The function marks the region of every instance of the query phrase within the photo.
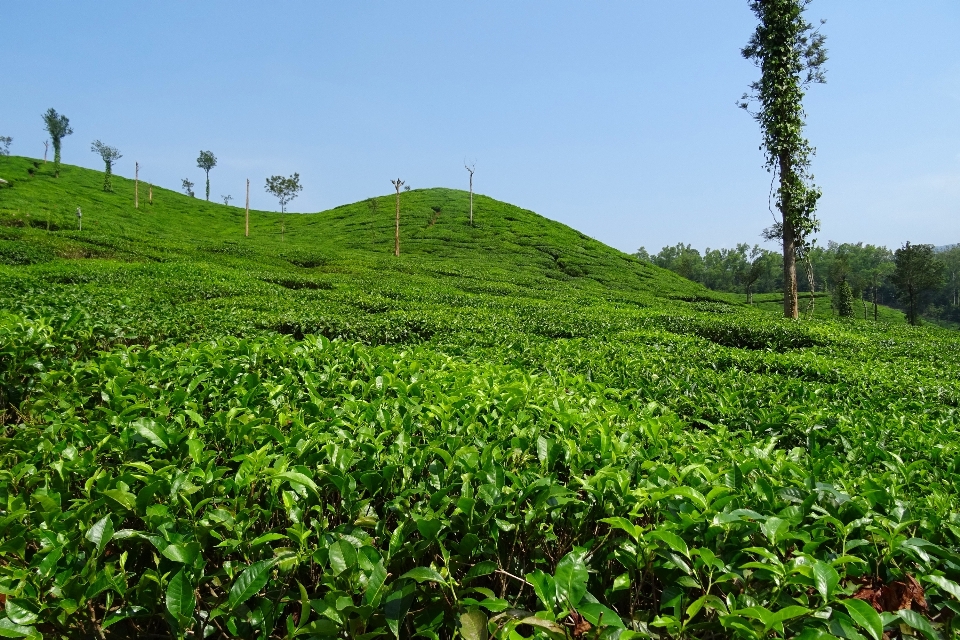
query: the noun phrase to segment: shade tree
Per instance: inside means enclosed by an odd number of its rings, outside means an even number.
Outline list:
[[[767,230],[767,237],[781,241],[783,256],[784,288],[784,316],[790,318],[798,318],[798,289],[796,267],[798,257],[802,257],[809,248],[809,238],[820,228],[815,213],[821,192],[814,184],[810,166],[815,150],[804,136],[805,116],[803,104],[806,88],[812,84],[825,82],[824,65],[827,59],[824,36],[803,15],[811,0],[751,0],[747,3],[759,22],[747,45],[741,51],[743,57],[755,63],[761,71],[761,78],[750,84],[750,91],[744,94],[739,105],[750,113],[759,124],[762,134],[766,170],[773,173],[778,183],[775,194],[776,205],[781,217]]]
[[[206,179],[206,200],[209,201],[210,197],[210,185],[209,174],[210,170],[216,166],[217,162],[216,156],[210,151],[201,151],[197,159],[197,166],[205,171]]]
[[[95,140],[91,145],[91,151],[98,154],[101,157],[105,164],[103,191],[108,192],[112,192],[112,166],[114,162],[122,157],[122,155],[117,148],[105,144],[99,140]]]
[[[300,182],[298,173],[295,173],[288,177],[277,175],[272,176],[266,179],[266,183],[265,190],[277,198],[281,206],[281,212],[285,214],[285,207],[291,201],[304,189]],[[281,239],[283,238],[285,230],[285,221],[281,220]]]
[[[924,294],[942,285],[944,265],[935,255],[933,245],[925,244],[914,245],[907,241],[894,255],[895,268],[890,277],[906,307],[908,323],[915,325],[920,324],[920,314]]]
[[[68,119],[65,115],[59,114],[52,107],[42,115],[44,127],[49,135],[54,148],[54,175],[59,178],[61,163],[61,155],[62,139],[67,136],[71,135],[73,131]]]

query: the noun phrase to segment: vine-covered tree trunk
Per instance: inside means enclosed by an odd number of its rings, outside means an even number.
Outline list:
[[[783,232],[783,263],[784,285],[784,317],[798,319],[798,292],[796,268],[796,258],[797,240],[794,228],[794,222],[789,199],[789,181],[792,176],[791,161],[788,153],[784,152],[779,156],[781,189],[780,201]]]

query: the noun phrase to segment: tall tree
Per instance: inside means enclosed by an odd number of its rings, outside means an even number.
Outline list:
[[[400,253],[400,196],[401,188],[404,184],[403,180],[399,179],[390,181],[395,186],[396,192],[396,206],[395,229],[395,256],[399,257]]]
[[[299,181],[299,174],[295,173],[288,177],[277,175],[272,176],[266,179],[266,191],[277,197],[281,207],[282,213],[285,213],[285,205],[294,199],[303,188]],[[281,238],[283,238],[285,227],[285,221],[282,220],[281,229]]]
[[[933,245],[926,244],[916,245],[907,242],[904,246],[897,250],[894,255],[895,269],[890,278],[907,307],[908,322],[913,325],[920,324],[921,297],[924,292],[937,287],[942,283],[944,267],[943,263],[936,258]]]
[[[760,68],[762,77],[750,85],[751,92],[744,95],[739,105],[750,112],[751,104],[757,104],[758,110],[751,113],[761,128],[766,158],[765,167],[780,181],[776,193],[776,204],[781,218],[767,231],[768,237],[777,238],[782,242],[784,262],[784,316],[790,318],[798,318],[796,259],[808,249],[808,238],[820,228],[815,212],[821,192],[813,183],[810,165],[815,150],[804,137],[805,114],[802,104],[806,88],[813,83],[825,83],[824,65],[827,59],[824,36],[803,16],[811,0],[748,0],[749,6],[760,23],[741,54]]]
[[[217,162],[216,156],[210,151],[201,151],[197,160],[197,166],[205,171],[206,177],[206,200],[209,201],[210,197],[210,188],[209,171],[216,166]]]
[[[117,148],[104,144],[99,140],[95,140],[91,146],[91,151],[100,155],[105,164],[105,174],[103,187],[103,191],[108,192],[112,192],[112,164],[122,156]]]
[[[56,177],[59,177],[61,158],[61,144],[63,138],[73,133],[69,120],[65,115],[59,114],[52,108],[51,108],[41,116],[44,122],[45,128],[49,135],[54,148],[54,172]]]

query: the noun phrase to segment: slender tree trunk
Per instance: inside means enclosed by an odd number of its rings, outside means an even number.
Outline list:
[[[54,143],[54,169],[55,177],[59,178],[60,174],[60,167],[61,159],[60,146],[59,142],[55,140]]]
[[[138,183],[139,185],[138,179],[139,165],[137,161],[135,164],[135,208],[138,209]]]
[[[878,319],[878,310],[877,291],[877,287],[878,286],[874,285],[873,290],[873,301],[874,321],[876,322]]]
[[[781,191],[781,216],[783,224],[783,262],[784,284],[784,317],[794,319],[798,318],[798,301],[796,271],[796,241],[793,217],[791,213],[791,204],[787,199],[789,179],[792,171],[789,156],[784,152],[779,158]]]
[[[210,191],[209,175],[209,171],[206,171],[206,200],[209,201]]]
[[[44,164],[48,163],[47,162],[47,157],[49,145],[49,141],[44,141],[44,145],[45,149],[44,154]]]
[[[245,217],[245,237],[249,237],[249,178],[246,181],[246,194]]]
[[[400,187],[399,184],[396,188],[396,205],[395,228],[395,256],[399,257],[400,253],[400,233],[399,235],[400,227]]]
[[[470,225],[473,226],[473,201],[472,182],[473,172],[470,172],[469,184],[470,192]]]

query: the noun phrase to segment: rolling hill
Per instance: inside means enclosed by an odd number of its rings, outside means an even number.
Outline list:
[[[444,188],[401,194],[401,257],[393,257],[394,195],[377,197],[311,215],[251,211],[251,237],[243,237],[243,209],[201,201],[158,187],[134,209],[132,182],[116,176],[113,194],[103,193],[101,173],[69,166],[55,180],[48,165],[17,157],[0,160],[0,289],[0,591],[6,604],[0,632],[11,637],[171,635],[199,637],[593,637],[859,637],[914,628],[927,635],[956,633],[960,575],[960,337],[943,329],[856,320],[786,321],[628,256],[537,213],[475,195],[475,226],[467,225],[468,194]],[[882,591],[924,597],[886,606]]]

